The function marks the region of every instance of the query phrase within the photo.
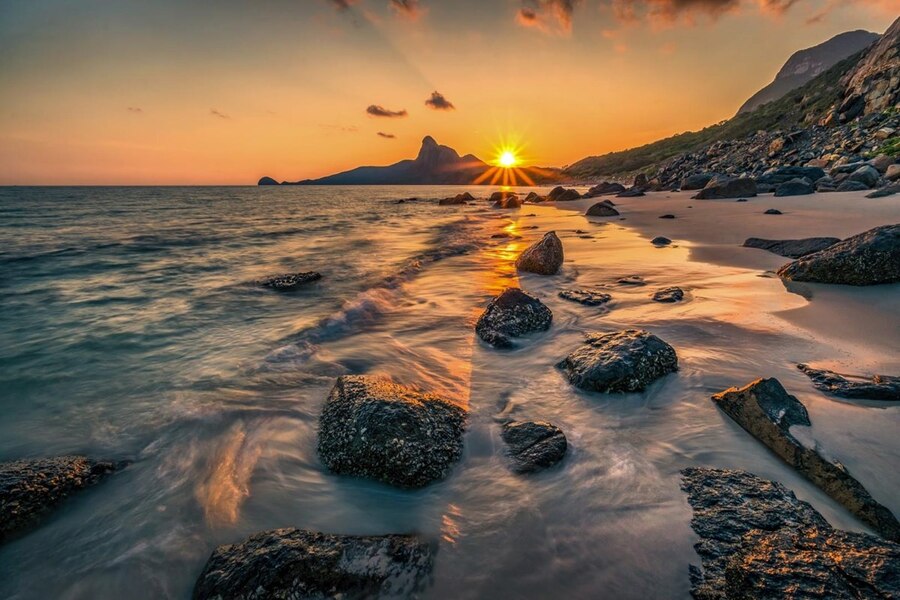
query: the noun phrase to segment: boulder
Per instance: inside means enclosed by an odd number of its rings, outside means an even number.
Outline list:
[[[882,154],[880,154],[866,162],[871,166],[877,170],[880,174],[884,174],[887,170],[889,166],[895,163],[895,158]]]
[[[836,396],[846,398],[876,400],[900,401],[900,377],[877,375],[870,377],[854,376],[850,379],[833,371],[813,368],[805,364],[798,364],[798,368],[810,378],[817,389]]]
[[[779,483],[763,479],[745,471],[699,468],[689,468],[682,471],[682,487],[693,510],[691,526],[701,539],[695,546],[703,567],[690,566],[691,595],[698,600],[729,600],[748,599],[769,600],[826,598],[838,600],[857,600],[863,598],[900,598],[900,582],[897,565],[900,560],[900,545],[870,535],[836,530],[808,503],[797,499],[793,493]]]
[[[279,182],[272,178],[267,176],[264,176],[258,180],[258,186],[279,185]]]
[[[886,197],[893,195],[900,192],[900,185],[894,184],[895,185],[890,185],[869,193],[865,197],[870,199]]]
[[[780,268],[777,273],[782,277],[789,280],[850,285],[870,285],[900,282],[900,224],[881,226],[846,239],[826,249],[805,256]]]
[[[628,189],[617,194],[617,197],[625,198],[634,197],[640,197],[645,196],[645,192],[639,188],[631,187],[633,188]]]
[[[545,469],[554,465],[564,458],[567,448],[567,440],[563,432],[556,426],[546,422],[523,421],[525,422],[509,422],[503,425],[501,433],[502,439],[507,445],[509,454],[512,461],[512,471],[519,473],[530,473]]]
[[[545,234],[542,239],[530,246],[520,254],[515,263],[518,270],[545,275],[553,275],[557,273],[564,260],[564,253],[562,243],[554,231]]]
[[[848,181],[852,181],[860,183],[870,189],[876,186],[880,178],[880,174],[877,169],[876,169],[870,165],[863,165],[849,175]]]
[[[550,200],[555,202],[562,201],[570,201],[579,199],[581,196],[576,190],[563,188],[562,186],[557,186],[551,190],[547,197]]]
[[[526,203],[539,203],[543,202],[547,199],[533,191],[529,192],[524,201]]]
[[[326,534],[286,527],[256,534],[241,543],[217,547],[208,560],[193,589],[193,600],[259,600],[263,599],[336,598],[350,599],[415,597],[427,585],[434,563],[437,546],[412,535],[355,536]]]
[[[640,173],[635,176],[633,183],[633,188],[637,188],[642,189],[648,187],[648,178],[646,174]]]
[[[743,242],[743,247],[756,248],[766,250],[775,254],[791,258],[799,258],[828,248],[841,241],[839,238],[827,237],[816,237],[811,238],[780,240],[774,240],[758,238],[749,238]]]
[[[522,201],[514,194],[509,194],[501,197],[493,203],[492,208],[508,209],[519,208],[522,206]]]
[[[422,393],[386,380],[360,375],[339,376],[326,402],[319,420],[318,437],[318,453],[325,466],[333,473],[365,477],[403,488],[418,488],[445,477],[461,455],[463,444],[462,437],[466,421],[466,411],[457,405],[431,394]]]
[[[475,198],[468,192],[458,194],[453,197],[444,198],[439,200],[439,205],[464,205],[470,202],[475,201]]]
[[[826,176],[825,172],[822,168],[814,167],[789,166],[772,169],[756,179],[758,184],[766,184],[776,186],[791,181],[795,179],[804,179],[814,182]]]
[[[585,216],[602,217],[619,216],[620,214],[617,210],[604,201],[603,202],[599,202],[593,205],[586,211]]]
[[[680,189],[686,191],[703,189],[714,176],[714,174],[706,173],[702,173],[700,174],[696,174],[690,175],[682,179],[680,185]]]
[[[643,330],[630,329],[612,333],[589,333],[585,344],[556,365],[565,372],[570,383],[581,389],[605,393],[642,391],[654,380],[677,370],[677,357],[674,349],[658,337]]]
[[[664,214],[657,217],[660,219],[675,219],[676,217],[675,215],[671,214]]]
[[[844,192],[865,191],[871,188],[860,182],[848,180],[845,180],[837,186],[836,191],[840,192]]]
[[[271,275],[259,280],[258,284],[278,291],[292,291],[304,285],[323,278],[321,274],[317,272],[298,272],[300,273]]]
[[[662,236],[657,236],[651,240],[651,243],[656,246],[666,246],[671,244],[672,240],[666,237]]]
[[[652,299],[657,302],[666,303],[672,303],[680,301],[684,298],[684,293],[682,289],[678,287],[667,287],[669,288],[664,288],[654,293]]]
[[[549,329],[552,321],[552,312],[539,300],[516,288],[507,288],[498,296],[491,300],[477,322],[475,331],[487,343],[498,348],[512,348],[514,345],[511,339],[532,333]]]
[[[98,483],[106,476],[121,466],[111,462],[94,460],[83,456],[61,456],[48,458],[26,459],[0,463],[0,543],[20,534],[37,523],[48,513],[71,494]]]
[[[589,306],[598,306],[609,302],[612,298],[610,294],[594,289],[565,289],[558,292],[559,297],[574,302]]]
[[[813,185],[808,180],[802,179],[794,179],[778,185],[775,190],[774,195],[777,197],[814,194],[814,190]]]
[[[589,198],[601,195],[610,194],[617,194],[627,189],[622,184],[611,182],[604,182],[590,188],[583,197]]]
[[[894,541],[900,540],[900,524],[891,512],[872,498],[868,492],[847,470],[841,463],[824,458],[819,452],[819,444],[815,442],[805,444],[798,440],[790,430],[792,426],[812,426],[806,408],[798,399],[787,393],[776,378],[757,380],[741,388],[730,388],[713,396],[713,402],[743,428],[760,441],[783,460],[887,539]]]
[[[893,164],[888,166],[884,177],[890,181],[897,181],[900,177],[900,164]]]
[[[699,199],[721,199],[753,196],[757,196],[757,187],[755,181],[749,178],[734,178],[718,176],[710,180],[708,184],[696,195],[692,198]]]
[[[765,210],[763,214],[770,215],[779,215],[783,214],[780,210],[772,208]]]

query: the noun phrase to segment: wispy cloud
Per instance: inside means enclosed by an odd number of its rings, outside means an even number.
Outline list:
[[[129,112],[137,114],[143,112],[143,108],[133,106],[129,106],[125,109]]]
[[[407,111],[405,109],[394,111],[385,108],[379,105],[374,105],[374,104],[367,107],[366,111],[369,115],[377,117],[395,118],[407,116]]]
[[[350,126],[334,124],[320,123],[319,127],[325,130],[332,131],[336,131],[346,133],[357,133],[359,130],[357,126]]]
[[[399,15],[412,20],[417,20],[425,11],[418,0],[389,0],[389,3],[392,9]]]
[[[231,119],[230,115],[228,115],[214,108],[210,108],[210,115],[223,119]]]
[[[356,4],[358,0],[328,0],[328,2],[334,6],[337,10],[341,11],[345,11],[355,4]]]
[[[425,101],[426,105],[436,110],[455,110],[455,106],[440,93],[436,91],[433,91],[430,98]]]
[[[522,6],[516,15],[516,22],[523,26],[536,28],[547,33],[554,33],[568,36],[572,30],[572,24],[573,14],[576,6],[582,0],[523,0]]]
[[[379,131],[378,133],[377,131],[377,135],[383,138],[391,139],[395,139],[397,137],[393,134]]]

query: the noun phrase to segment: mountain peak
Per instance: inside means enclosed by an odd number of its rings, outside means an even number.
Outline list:
[[[436,146],[438,145],[435,139],[429,135],[427,135],[423,138],[422,143],[422,147],[424,148],[425,147]]]

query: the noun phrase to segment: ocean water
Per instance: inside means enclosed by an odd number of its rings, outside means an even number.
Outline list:
[[[685,243],[659,252],[630,221],[590,224],[578,211],[539,206],[500,213],[485,203],[439,208],[431,200],[466,190],[483,197],[484,189],[453,187],[230,187],[222,188],[0,188],[0,460],[71,453],[131,461],[128,468],[68,501],[31,533],[0,547],[0,598],[186,598],[212,549],[266,529],[291,526],[337,533],[368,534],[417,532],[441,541],[433,578],[424,598],[687,598],[689,564],[697,562],[688,506],[678,487],[678,469],[694,465],[744,468],[784,482],[837,526],[866,531],[856,519],[782,464],[711,405],[709,394],[763,376],[776,376],[809,407],[814,433],[887,507],[900,514],[898,407],[841,401],[817,393],[793,365],[818,360],[854,371],[898,372],[898,286],[859,290],[793,290],[763,273],[780,261],[755,253],[746,265],[705,258],[710,249]],[[349,373],[377,374],[458,401],[471,411],[463,458],[446,480],[415,492],[327,473],[315,453],[317,417],[336,376]],[[585,331],[647,327],[675,346],[682,368],[640,394],[601,395],[578,392],[567,385],[553,365],[578,345]],[[491,350],[474,337],[473,324],[490,297],[513,284],[541,297],[554,312],[554,327],[509,352]],[[559,467],[527,478],[509,473],[498,426],[509,417],[550,420],[567,432],[571,450]],[[512,264],[518,252],[548,229],[557,230],[566,245],[567,263],[556,277],[518,276]],[[253,285],[262,275],[316,269],[324,278],[295,293],[278,293]],[[607,286],[615,300],[602,310],[559,300],[558,288]],[[685,285],[689,297],[677,306],[652,303],[647,293],[669,285]],[[642,275],[653,288],[616,287],[616,278]],[[841,336],[829,336],[829,322],[841,320]]]

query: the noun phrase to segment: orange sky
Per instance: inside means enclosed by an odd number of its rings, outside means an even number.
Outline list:
[[[793,51],[813,45],[841,32],[859,28],[882,32],[900,12],[900,0],[643,0],[302,0],[224,0],[200,3],[80,0],[36,1],[0,3],[0,184],[252,184],[262,175],[291,180],[315,177],[364,164],[386,164],[414,156],[424,135],[492,162],[500,139],[516,142],[528,163],[561,166],[590,155],[632,146],[729,118],[746,98],[767,83]],[[438,111],[424,103],[437,90],[456,108]],[[408,114],[398,117],[372,116],[365,111],[372,104]]]

